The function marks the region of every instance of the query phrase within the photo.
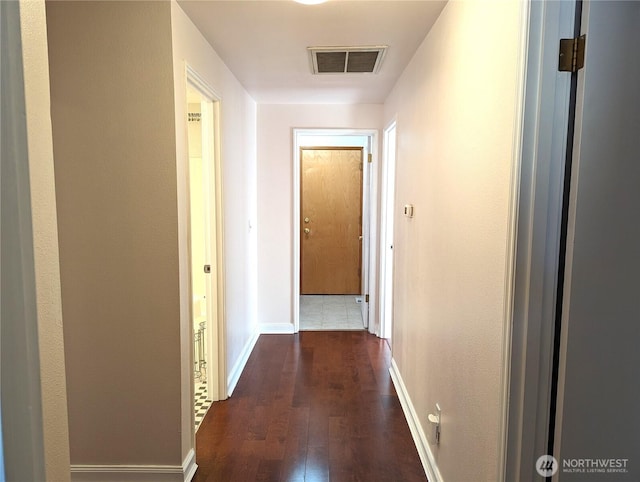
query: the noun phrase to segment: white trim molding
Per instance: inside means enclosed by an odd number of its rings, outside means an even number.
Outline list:
[[[195,462],[195,453],[192,448],[189,452],[182,465],[71,465],[71,478],[72,482],[102,482],[106,481],[113,482],[190,482],[194,475],[198,467]]]
[[[558,269],[564,164],[566,152],[568,118],[570,94],[570,74],[556,72],[559,39],[573,37],[576,0],[562,2],[529,2],[529,11],[525,100],[522,121],[521,158],[518,200],[518,216],[516,228],[516,256],[513,261],[514,279],[512,298],[511,356],[507,359],[508,391],[504,469],[504,481],[534,482],[541,479],[535,470],[535,462],[539,456],[547,453],[554,319]]]
[[[196,71],[192,66],[185,62],[185,67],[186,77],[191,84],[202,93],[214,101],[221,101],[222,98],[215,89],[211,87],[207,80]]]
[[[517,81],[518,89],[514,115],[515,123],[512,146],[512,162],[510,180],[509,211],[508,217],[504,292],[503,315],[503,327],[501,359],[501,378],[500,411],[497,471],[497,480],[502,481],[511,480],[506,477],[507,439],[509,419],[510,387],[512,347],[512,328],[513,320],[516,272],[519,210],[524,134],[524,116],[526,96],[526,88],[530,13],[531,3],[527,1],[521,4],[519,47],[517,65],[518,72]]]
[[[196,463],[196,457],[195,450],[191,449],[185,458],[182,465],[184,477],[184,482],[190,482],[195,474],[197,470],[198,466]]]
[[[425,433],[420,423],[417,413],[404,383],[398,367],[394,359],[392,359],[389,371],[411,433],[424,469],[427,477],[430,482],[444,482],[436,463],[435,458],[431,450]]]
[[[260,335],[260,331],[256,331],[252,337],[248,341],[245,345],[237,361],[230,372],[227,383],[227,397],[231,396],[236,386],[257,341]]]
[[[260,325],[260,334],[294,334],[295,332],[293,324],[287,323],[265,323]]]

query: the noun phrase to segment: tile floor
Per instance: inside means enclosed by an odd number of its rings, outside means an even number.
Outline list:
[[[207,395],[206,384],[196,383],[195,390],[194,410],[195,412],[195,427],[196,431],[212,403],[212,401],[208,399]]]
[[[361,312],[360,296],[354,295],[302,295],[300,298],[300,330],[305,331],[334,330],[362,330],[364,327]]]

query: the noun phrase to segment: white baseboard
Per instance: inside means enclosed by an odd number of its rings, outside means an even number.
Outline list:
[[[192,448],[185,459],[182,466],[164,465],[71,465],[70,469],[72,482],[190,482],[198,468],[195,462],[195,453]]]
[[[389,371],[412,435],[416,447],[427,477],[430,482],[443,482],[443,480],[423,429],[421,425],[415,409],[408,393],[397,365],[394,359],[392,359]]]
[[[198,466],[196,463],[196,457],[195,450],[192,448],[187,455],[184,460],[182,465],[184,477],[184,482],[190,482],[195,474],[197,470]]]
[[[252,351],[256,344],[260,334],[257,330],[252,337],[247,342],[244,347],[240,356],[234,365],[231,371],[230,371],[227,383],[227,397],[231,396],[237,384]]]
[[[261,333],[262,334],[294,334],[294,325],[291,323],[266,323],[258,325]]]

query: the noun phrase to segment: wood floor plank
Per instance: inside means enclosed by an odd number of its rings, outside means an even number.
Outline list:
[[[196,437],[196,459],[199,466],[193,482],[242,482],[246,481],[289,482],[341,482],[426,481],[425,475],[397,396],[389,376],[390,353],[385,341],[363,331],[324,332],[304,332],[294,335],[263,335],[259,339],[231,398],[214,404],[201,424]]]

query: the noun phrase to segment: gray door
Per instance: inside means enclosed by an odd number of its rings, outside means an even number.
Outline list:
[[[640,2],[595,2],[584,2],[582,29],[587,35],[585,65],[578,75],[576,126],[570,198],[560,361],[557,422],[554,453],[560,465],[557,477],[559,481],[640,481],[640,34]],[[585,469],[599,459],[598,465],[613,463],[614,469],[628,472],[610,472],[608,468]],[[566,464],[572,465],[579,472],[568,472]]]

